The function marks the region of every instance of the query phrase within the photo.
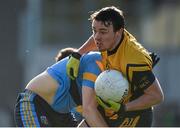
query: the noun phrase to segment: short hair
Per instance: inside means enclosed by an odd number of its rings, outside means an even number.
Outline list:
[[[106,27],[107,26],[108,26],[112,24],[113,26],[114,33],[115,32],[119,30],[119,29],[124,28],[125,21],[123,13],[124,12],[116,7],[112,6],[110,7],[106,7],[94,12],[95,13],[91,14],[89,20],[94,21],[92,20],[102,21]]]
[[[55,57],[55,61],[57,62],[70,55],[74,52],[78,50],[76,48],[72,48],[68,47],[68,48],[61,49]]]

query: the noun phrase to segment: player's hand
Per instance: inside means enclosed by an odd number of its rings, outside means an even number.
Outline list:
[[[113,101],[111,100],[106,101],[108,102],[103,101],[100,97],[96,96],[97,101],[99,105],[105,109],[109,109],[114,111],[117,112],[120,110],[121,106],[121,104]]]
[[[157,56],[157,54],[153,52],[149,54],[152,59],[153,63],[152,62],[152,67],[153,67],[159,62],[160,58],[161,57]]]
[[[78,74],[79,67],[81,55],[77,52],[73,52],[71,55],[69,60],[66,66],[66,70],[69,77],[74,80],[77,76]]]

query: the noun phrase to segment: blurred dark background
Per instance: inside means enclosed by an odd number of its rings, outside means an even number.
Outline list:
[[[180,0],[0,0],[0,56],[1,60],[0,67],[1,72],[0,77],[0,126],[15,126],[14,123],[13,112],[16,99],[18,92],[22,91],[30,80],[49,66],[55,62],[54,57],[57,53],[59,49],[67,47],[79,47],[91,34],[91,24],[88,20],[90,12],[104,7],[113,5],[123,10],[126,18],[126,28],[136,37],[138,41],[146,47],[149,51],[153,51],[160,55],[161,60],[154,70],[154,71],[160,82],[165,95],[165,100],[162,104],[155,106],[155,110],[153,126],[180,126],[180,105],[179,101],[180,97],[180,75],[179,77],[180,69],[180,8]]]

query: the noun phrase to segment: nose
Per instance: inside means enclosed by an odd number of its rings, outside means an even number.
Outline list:
[[[101,36],[98,31],[94,36],[94,38],[96,41],[100,41],[101,40]]]

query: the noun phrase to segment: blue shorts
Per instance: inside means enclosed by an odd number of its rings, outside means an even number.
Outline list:
[[[15,108],[15,113],[14,113],[16,125],[18,127],[74,127],[78,125],[77,121],[75,121],[75,119],[72,115],[71,113],[59,113],[53,110],[49,104],[39,96],[31,91],[29,90],[25,90],[24,92],[19,94],[17,100]]]

